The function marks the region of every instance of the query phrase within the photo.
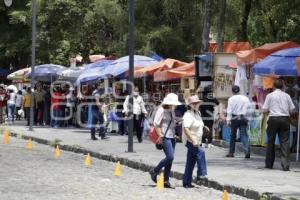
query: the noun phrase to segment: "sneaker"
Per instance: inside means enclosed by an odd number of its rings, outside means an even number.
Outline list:
[[[165,181],[167,182],[164,182],[164,187],[167,188],[171,189],[175,189],[176,188],[172,186],[169,181]]]
[[[110,138],[107,136],[103,136],[105,137],[101,137],[101,140],[106,140]]]
[[[246,154],[245,157],[246,159],[250,159],[250,154]]]
[[[157,173],[153,170],[152,169],[149,173],[151,177],[151,180],[156,183],[157,183]]]
[[[225,156],[228,158],[233,158],[234,156],[234,154],[232,153],[230,153]]]
[[[92,138],[90,139],[95,141],[99,139],[95,137],[90,137]]]
[[[281,169],[284,171],[290,171],[289,167],[285,168]]]
[[[273,167],[267,166],[263,167],[266,169],[273,169]]]
[[[187,189],[191,188],[195,188],[195,186],[191,184],[183,184],[183,187]]]

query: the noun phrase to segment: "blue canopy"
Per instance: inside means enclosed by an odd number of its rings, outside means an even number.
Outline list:
[[[129,56],[126,56],[116,60],[110,64],[103,70],[99,76],[106,77],[116,77],[124,75],[129,69]],[[149,57],[137,55],[135,55],[134,58],[134,67],[148,67],[158,63],[159,62],[154,59]]]
[[[4,69],[0,68],[0,76],[5,76],[6,77],[9,73],[10,75],[10,70],[6,69]]]
[[[278,51],[272,54],[264,59],[260,62],[254,65],[253,69],[253,73],[259,75],[267,75],[288,76],[298,76],[296,60],[297,57],[300,57],[300,49],[299,47],[297,48],[291,48]]]
[[[34,74],[35,80],[40,81],[47,82],[51,82],[57,79],[60,73],[68,68],[65,67],[60,65],[50,64],[43,64],[45,65],[41,65],[35,66],[34,70]],[[29,73],[27,76],[27,78],[31,78],[32,74],[33,73]]]
[[[113,60],[101,60],[87,65],[86,66],[85,68],[87,69],[98,68],[104,67],[113,62]]]
[[[164,58],[157,54],[153,54],[149,56],[155,60],[160,61],[164,60]]]
[[[85,69],[81,75],[80,74],[76,81],[76,85],[79,85],[83,83],[91,82],[96,81],[102,78],[102,71],[106,69],[107,68],[107,64],[106,66],[95,68]]]

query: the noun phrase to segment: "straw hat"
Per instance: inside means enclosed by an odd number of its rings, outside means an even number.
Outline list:
[[[164,99],[162,103],[164,105],[172,105],[177,106],[182,104],[183,103],[179,102],[178,97],[177,95],[173,93],[169,93]]]
[[[188,99],[188,105],[195,103],[200,103],[201,101],[197,95],[192,95],[194,96],[190,96]]]

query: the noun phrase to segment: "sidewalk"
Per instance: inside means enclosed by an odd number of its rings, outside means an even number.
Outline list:
[[[232,193],[247,193],[246,197],[251,197],[251,193],[268,194],[275,197],[269,199],[300,199],[300,163],[292,162],[290,172],[285,172],[281,171],[280,160],[277,159],[273,170],[268,170],[264,169],[264,156],[252,155],[250,160],[244,159],[243,153],[237,152],[235,158],[224,158],[228,150],[220,147],[206,149],[206,156],[208,164],[208,185],[217,189],[224,189],[219,187],[223,185],[228,187],[233,186]],[[135,153],[126,153],[127,147],[127,137],[123,136],[111,136],[109,140],[105,141],[91,141],[89,131],[82,129],[62,129],[40,128],[34,128],[34,132],[30,132],[27,127],[14,125],[16,126],[9,126],[10,132],[51,141],[59,138],[62,142],[59,144],[72,146],[77,145],[89,151],[111,156],[125,159],[146,165],[155,166],[164,156],[163,152],[156,150],[153,144],[146,140],[140,144],[135,141],[134,146]],[[178,175],[182,174],[185,166],[186,152],[186,148],[181,144],[177,144],[176,149],[176,153],[174,163],[172,168],[174,172],[178,172]],[[257,198],[257,194],[253,194],[251,198]],[[241,189],[244,191],[236,191]]]

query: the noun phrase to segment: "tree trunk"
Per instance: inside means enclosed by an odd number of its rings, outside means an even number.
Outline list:
[[[224,33],[225,21],[226,4],[226,0],[219,0],[219,4],[220,8],[219,12],[218,27],[217,44],[217,52],[223,52]]]
[[[211,24],[211,8],[212,10],[211,0],[205,0],[204,7],[204,20],[203,24],[202,41],[202,52],[208,52],[209,46],[209,36]]]
[[[237,37],[238,41],[248,41],[248,36],[247,32],[248,24],[248,20],[251,9],[252,4],[252,0],[247,0],[243,1],[245,2],[243,14],[242,19],[240,26],[240,29],[238,31],[238,35]]]

